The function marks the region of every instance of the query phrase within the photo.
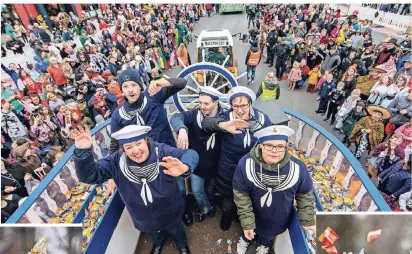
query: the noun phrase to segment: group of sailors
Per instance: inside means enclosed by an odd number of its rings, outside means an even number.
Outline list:
[[[237,244],[237,253],[246,253],[249,244],[256,239],[258,243],[257,253],[267,253],[273,245],[273,240],[287,230],[296,203],[298,217],[303,228],[315,231],[315,212],[312,180],[304,163],[288,154],[288,138],[295,133],[291,128],[283,125],[274,125],[268,115],[252,106],[257,97],[252,90],[243,86],[233,87],[227,96],[230,107],[226,109],[219,100],[224,95],[214,88],[206,86],[200,87],[198,107],[173,115],[169,121],[163,106],[167,99],[185,88],[187,81],[181,78],[164,78],[153,81],[145,91],[138,69],[125,69],[118,77],[118,83],[124,95],[124,103],[113,112],[111,124],[112,138],[110,156],[95,162],[91,150],[92,138],[89,130],[79,127],[71,132],[75,143],[74,160],[78,177],[83,182],[91,184],[103,183],[108,180],[113,180],[124,203],[133,221],[135,228],[142,232],[151,234],[153,238],[153,247],[150,253],[161,253],[167,232],[173,237],[180,253],[190,253],[182,221],[187,225],[192,224],[192,215],[188,205],[185,187],[185,179],[189,180],[197,205],[195,220],[199,222],[215,215],[216,209],[212,199],[214,194],[219,194],[222,198],[220,228],[226,232],[231,226],[233,220],[239,218],[243,233]]]

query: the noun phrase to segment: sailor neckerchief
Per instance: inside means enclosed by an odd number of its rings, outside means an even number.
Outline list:
[[[256,111],[257,112],[257,116],[256,117],[255,110],[252,107],[250,110],[250,118],[256,120],[256,122],[249,130],[249,128],[242,130],[245,131],[244,142],[244,148],[251,146],[251,133],[249,132],[253,132],[252,133],[263,127],[265,122],[265,118],[264,114],[258,111]],[[236,119],[232,110],[229,114],[229,119],[232,120]]]
[[[123,153],[120,159],[119,164],[121,170],[125,177],[130,181],[139,184],[143,184],[140,195],[146,206],[148,202],[153,203],[153,199],[152,194],[150,188],[148,184],[156,180],[159,174],[159,151],[157,146],[153,145],[154,146],[154,150],[156,154],[156,162],[147,165],[142,167],[138,166],[129,166],[127,162],[127,157],[125,153]],[[148,158],[150,158],[150,153]]]
[[[215,146],[216,138],[216,133],[212,133],[207,142],[206,143],[206,148],[207,150],[211,149],[213,150]],[[196,117],[196,121],[199,128],[202,129],[202,122],[205,116],[204,115],[199,108],[197,111]],[[216,115],[217,117],[223,111],[219,103],[218,105],[218,109]]]
[[[137,123],[135,124],[140,125],[145,125],[145,123],[143,119],[140,115],[147,105],[147,97],[143,95],[143,102],[140,108],[130,111],[127,112],[123,106],[119,108],[119,114],[122,119],[129,120],[136,116]]]
[[[300,166],[296,163],[291,160],[289,162],[289,171],[287,175],[280,175],[280,168],[278,163],[277,168],[277,176],[267,175],[263,173],[263,166],[260,162],[260,172],[257,172],[255,169],[256,162],[251,158],[246,159],[246,174],[248,179],[257,187],[267,192],[261,197],[260,202],[262,208],[266,204],[267,207],[270,207],[272,203],[272,193],[285,190],[290,188],[296,184],[299,178]]]

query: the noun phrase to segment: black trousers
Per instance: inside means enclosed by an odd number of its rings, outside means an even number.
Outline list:
[[[331,123],[334,123],[336,118],[336,112],[337,114],[339,104],[331,102],[329,102],[328,110],[327,115],[326,119],[327,118],[328,120],[331,116]]]
[[[282,77],[284,72],[285,72],[286,68],[286,60],[277,58],[276,61],[275,69],[276,71],[276,76],[280,81]],[[272,61],[273,63],[273,60]]]
[[[326,98],[322,98],[321,96],[319,103],[318,110],[321,114],[322,113],[326,112],[328,104],[328,99]]]

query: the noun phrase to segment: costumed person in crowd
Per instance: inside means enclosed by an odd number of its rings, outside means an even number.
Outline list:
[[[356,123],[349,138],[348,139],[350,144],[355,142],[356,148],[354,155],[358,160],[363,154],[366,150],[371,151],[379,144],[381,143],[384,137],[384,125],[381,121],[391,118],[391,113],[386,109],[375,105],[371,105],[367,107],[367,111],[369,115],[362,118]]]
[[[294,201],[296,200],[297,213],[303,229],[312,230],[316,235],[315,216],[315,211],[312,179],[304,163],[289,154],[288,149],[288,138],[296,132],[288,126],[274,125],[261,129],[253,135],[259,140],[247,155],[242,157],[237,166],[233,180],[234,199],[238,210],[243,233],[237,245],[237,253],[244,254],[250,242],[257,236],[260,244],[255,253],[264,254],[269,252],[274,238],[285,232],[288,227],[294,211]]]
[[[96,162],[94,160],[92,150],[92,139],[89,129],[80,127],[72,131],[72,135],[75,142],[74,161],[78,178],[82,182],[90,184],[100,184],[112,178],[116,184],[121,197],[131,216],[134,226],[140,231],[152,234],[154,244],[151,253],[161,253],[167,232],[172,235],[181,254],[186,254],[190,253],[182,223],[182,218],[184,211],[184,201],[180,194],[175,177],[180,176],[187,178],[196,167],[199,159],[198,154],[192,150],[183,150],[171,147],[165,144],[155,142],[147,136],[152,127],[147,126],[129,125],[116,132],[112,133],[112,137],[117,139],[122,148],[109,156]],[[140,198],[135,194],[140,192]]]
[[[267,115],[260,111],[252,107],[252,103],[256,100],[256,94],[249,88],[241,86],[236,86],[230,91],[228,100],[231,106],[231,110],[227,111],[220,116],[215,118],[209,117],[205,117],[202,122],[202,129],[210,133],[218,132],[222,139],[221,151],[218,168],[218,174],[216,180],[216,191],[223,196],[222,210],[223,211],[220,223],[220,228],[225,231],[229,230],[232,222],[236,215],[236,207],[233,199],[232,182],[233,176],[235,172],[237,164],[242,157],[249,152],[257,140],[253,135],[254,132],[271,125],[271,121]]]
[[[186,79],[180,78],[160,79],[151,83],[148,89],[143,91],[143,83],[138,70],[134,69],[126,69],[119,74],[118,79],[118,83],[122,92],[124,93],[124,103],[120,106],[112,113],[111,126],[111,130],[113,133],[130,124],[145,125],[152,127],[152,131],[149,133],[149,137],[158,142],[164,143],[172,147],[176,147],[175,141],[164,107],[166,100],[183,89],[187,83]],[[193,221],[191,213],[188,208],[184,219],[185,225],[191,225]],[[114,153],[119,149],[118,142],[112,138],[110,146],[110,153]],[[178,179],[179,185],[182,195],[185,195],[184,183],[182,179]]]
[[[199,155],[199,163],[196,169],[190,177],[192,190],[196,199],[198,208],[195,219],[198,222],[203,221],[207,215],[211,217],[215,215],[215,208],[212,202],[213,193],[214,193],[215,178],[217,174],[218,163],[221,150],[221,139],[219,133],[207,133],[202,128],[202,122],[205,117],[218,117],[224,113],[223,109],[218,100],[224,95],[216,89],[208,86],[202,87],[201,85],[199,95],[199,108],[195,108],[184,112],[173,115],[170,121],[172,128],[178,136],[177,141],[177,146],[182,149],[194,149]]]
[[[256,96],[259,100],[263,101],[270,100],[278,100],[280,96],[280,89],[277,78],[276,77],[274,73],[275,72],[269,72],[266,76],[264,80],[258,90],[256,94]]]

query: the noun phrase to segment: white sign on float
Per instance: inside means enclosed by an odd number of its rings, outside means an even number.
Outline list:
[[[202,43],[203,47],[221,47],[226,46],[228,45],[228,41],[226,40],[211,40],[209,41],[203,41]]]

